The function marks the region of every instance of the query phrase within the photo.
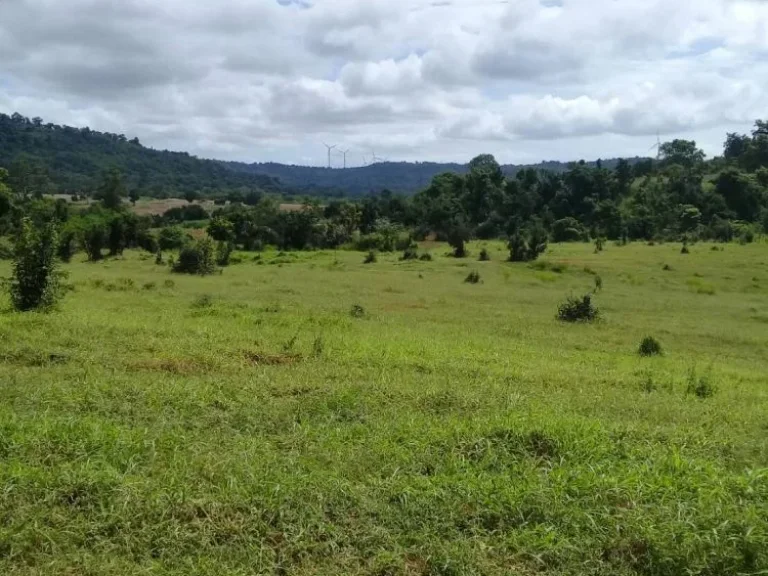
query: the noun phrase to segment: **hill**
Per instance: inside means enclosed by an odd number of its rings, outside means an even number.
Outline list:
[[[124,173],[127,190],[138,190],[142,196],[159,198],[182,197],[191,191],[206,197],[225,196],[236,191],[242,193],[255,189],[282,193],[332,197],[364,195],[385,190],[409,194],[425,188],[437,174],[449,172],[464,174],[468,172],[468,164],[423,162],[385,162],[357,168],[337,169],[269,163],[253,163],[227,162],[198,158],[187,153],[153,149],[142,145],[137,138],[129,139],[124,135],[48,123],[39,118],[30,119],[18,114],[8,115],[0,114],[0,166],[10,169],[13,188],[32,189],[46,193],[89,194],[97,188],[104,172],[114,166]],[[510,176],[527,167],[561,173],[568,169],[569,163],[549,161],[529,166],[507,165],[502,167],[503,172]],[[618,159],[602,161],[603,167],[614,168]]]
[[[87,128],[77,128],[44,123],[40,118],[29,119],[17,114],[10,116],[0,113],[0,165],[9,169],[14,187],[20,189],[32,188],[43,193],[89,193],[97,188],[103,173],[116,166],[125,175],[127,189],[139,189],[142,195],[157,197],[183,196],[192,190],[208,197],[242,188],[280,191],[280,184],[276,179],[259,174],[233,171],[218,161],[201,159],[187,153],[153,149],[143,146],[136,137],[129,140],[125,135],[99,132]]]
[[[226,162],[227,167],[235,171],[251,174],[266,175],[278,179],[286,187],[306,194],[328,196],[361,195],[384,190],[400,193],[411,194],[427,187],[434,177],[447,172],[465,174],[469,171],[468,164],[423,162],[382,162],[363,167],[349,168],[345,169],[289,165],[274,163],[258,163],[248,164],[236,162]],[[567,171],[571,163],[548,161],[530,165],[503,165],[502,170],[506,176],[513,176],[522,169],[531,168],[559,173]],[[603,167],[611,169],[618,163],[618,159],[601,161]],[[630,159],[630,164],[635,164],[643,159],[638,158]],[[598,162],[588,162],[589,166],[595,167]]]

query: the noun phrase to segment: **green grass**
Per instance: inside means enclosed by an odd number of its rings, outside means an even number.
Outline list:
[[[677,245],[609,247],[596,256],[591,245],[556,245],[534,266],[504,263],[501,244],[490,244],[493,261],[482,264],[482,284],[465,284],[480,246],[464,261],[445,257],[448,247],[435,247],[433,262],[398,262],[399,254],[380,254],[378,263],[363,265],[363,254],[350,252],[266,253],[206,278],[172,275],[149,255],[130,252],[121,260],[66,265],[74,289],[52,315],[10,313],[3,299],[0,332],[0,574],[13,575],[490,574],[716,575],[766,573],[768,558],[768,245],[727,246],[723,253],[697,243],[685,257]],[[603,290],[593,297],[602,319],[594,324],[564,325],[555,319],[558,303],[593,289],[595,274],[603,278]],[[648,335],[662,344],[664,356],[642,358],[637,346]],[[0,275],[9,275],[8,262],[0,263]]]

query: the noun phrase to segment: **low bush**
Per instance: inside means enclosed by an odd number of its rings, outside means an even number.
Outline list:
[[[662,353],[662,348],[659,342],[654,338],[650,336],[646,336],[642,341],[639,347],[638,352],[640,356],[647,357],[661,355]]]
[[[204,238],[189,246],[182,248],[177,262],[175,262],[172,268],[174,272],[179,273],[202,275],[209,275],[214,273],[216,268],[215,263],[214,247],[212,242],[209,238]]]
[[[377,255],[375,251],[371,250],[370,250],[366,256],[364,260],[364,264],[369,264],[376,263],[377,261]]]
[[[404,251],[400,259],[401,261],[416,260],[419,258],[418,247],[415,243],[411,243]]]
[[[468,275],[463,282],[473,284],[477,284],[480,282],[481,278],[478,272],[477,271],[473,271],[468,274]]]
[[[59,271],[56,256],[58,242],[56,228],[51,224],[36,228],[28,217],[22,221],[20,231],[15,243],[14,250],[12,276],[10,284],[10,294],[13,307],[16,311],[48,310],[54,307],[62,295],[61,282],[62,275]]]
[[[479,257],[479,261],[486,262],[491,260],[490,255],[487,249],[483,248],[480,252]]]
[[[353,305],[350,311],[350,315],[354,318],[361,318],[365,317],[366,313],[364,308],[360,305],[358,304],[354,304],[356,305]]]
[[[421,255],[419,258],[420,261],[432,261],[433,259],[432,255],[430,253],[426,252],[422,254]]]
[[[696,396],[701,399],[706,399],[714,396],[716,391],[714,387],[706,376],[697,377],[695,370],[691,370],[688,377],[688,385],[686,391],[687,394]]]
[[[587,294],[580,298],[568,297],[566,301],[559,306],[557,317],[560,321],[567,322],[591,322],[599,319],[599,310],[592,304],[591,295]]]

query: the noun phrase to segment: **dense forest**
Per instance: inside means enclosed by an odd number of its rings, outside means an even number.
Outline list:
[[[246,196],[254,192],[279,192],[285,195],[335,197],[363,195],[384,190],[402,193],[414,193],[428,185],[434,176],[447,172],[466,173],[469,165],[432,163],[381,162],[358,168],[338,169],[286,165],[271,163],[249,164],[200,159],[185,153],[160,151],[142,146],[137,138],[128,140],[127,136],[47,123],[39,118],[30,119],[17,114],[11,116],[0,114],[0,165],[8,169],[17,188],[33,189],[40,193],[92,194],[106,171],[116,168],[124,174],[126,188],[140,196],[157,198],[184,197],[192,194],[207,198]],[[563,173],[569,165],[557,162],[544,162],[533,168]],[[510,165],[501,167],[506,176],[512,176],[523,167]],[[618,160],[606,160],[603,165],[608,168],[615,166]]]
[[[384,161],[361,167],[339,169],[266,163],[245,164],[236,162],[228,162],[227,166],[234,170],[254,174],[268,175],[278,179],[286,187],[306,195],[321,196],[354,196],[387,190],[398,193],[411,194],[425,188],[436,175],[448,173],[466,174],[469,170],[469,164],[421,162],[414,163]],[[529,168],[560,173],[565,172],[569,167],[568,163],[549,161],[529,166],[502,165],[501,169],[505,176],[511,177],[521,170]],[[613,168],[618,164],[618,159],[600,161],[605,168]],[[643,161],[639,158],[634,158],[628,161],[632,164]]]
[[[159,198],[168,197],[183,197],[191,192],[210,197],[227,194],[234,190],[241,191],[256,189],[271,191],[278,191],[281,187],[275,179],[264,175],[231,171],[218,161],[199,159],[186,153],[153,150],[141,145],[137,138],[129,140],[126,136],[46,123],[40,118],[29,119],[18,114],[8,115],[0,114],[0,165],[8,169],[13,188],[23,191],[33,190],[37,193],[92,194],[98,187],[105,172],[115,168],[124,173],[126,189],[137,191],[139,195]]]

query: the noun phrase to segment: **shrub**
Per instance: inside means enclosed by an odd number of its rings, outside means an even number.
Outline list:
[[[61,261],[66,263],[70,262],[76,250],[75,235],[74,231],[70,229],[64,229],[59,235],[57,250],[57,255]]]
[[[595,248],[594,253],[596,254],[602,252],[604,248],[604,241],[603,239],[599,237],[595,239]]]
[[[665,264],[662,269],[665,271],[672,271],[672,267],[667,264]]]
[[[350,315],[354,318],[361,318],[365,317],[366,313],[364,308],[360,305],[358,304],[354,304],[356,305],[353,305],[350,311]]]
[[[183,247],[180,253],[178,261],[173,266],[173,272],[180,273],[204,275],[214,274],[215,266],[214,247],[212,242],[209,238],[204,238],[189,246]]]
[[[216,252],[216,262],[218,266],[224,267],[229,265],[234,246],[231,242],[221,241],[217,243]]]
[[[490,255],[487,249],[483,248],[480,252],[479,259],[479,261],[485,262],[491,260]]]
[[[469,275],[465,278],[464,282],[466,283],[475,284],[479,283],[481,279],[479,274],[477,271],[473,271],[469,273]]]
[[[375,251],[371,250],[370,250],[366,256],[364,260],[364,264],[369,264],[376,263],[377,261],[377,255]]]
[[[404,251],[400,259],[401,261],[416,260],[419,258],[418,249],[417,245],[415,243],[411,243]]]
[[[154,282],[149,282],[147,283],[146,283],[142,286],[143,290],[148,291],[154,290],[156,287],[156,283]]]
[[[509,260],[512,262],[527,262],[536,260],[547,248],[547,240],[546,233],[540,226],[536,226],[525,233],[517,232],[511,237],[508,245],[510,252]]]
[[[0,260],[12,260],[14,252],[13,246],[8,243],[2,238],[0,238]]]
[[[552,233],[553,241],[557,243],[564,242],[575,242],[585,239],[586,233],[581,223],[576,219],[572,217],[568,217],[555,221],[552,225]]]
[[[712,397],[715,393],[715,387],[710,382],[708,378],[704,376],[698,377],[696,374],[695,370],[691,370],[688,377],[688,386],[686,390],[687,394],[695,395],[699,398],[704,399]]]
[[[686,241],[684,238],[683,243],[681,250],[681,254],[689,254],[689,250],[687,240]]]
[[[102,250],[107,242],[109,233],[107,224],[102,216],[95,214],[84,219],[80,231],[82,245],[87,254],[89,261],[97,261],[102,259]]]
[[[183,229],[177,226],[172,226],[161,229],[158,240],[158,245],[161,250],[173,250],[180,249],[189,242],[189,238]]]
[[[591,303],[591,297],[588,293],[581,298],[568,297],[566,301],[559,306],[557,316],[560,321],[567,322],[591,322],[599,318],[599,310]]]
[[[162,265],[164,264],[162,251],[161,250],[157,250],[155,258],[155,264],[158,265]]]
[[[754,232],[750,229],[746,229],[740,236],[739,242],[743,245],[755,242],[754,241]]]
[[[659,342],[654,338],[650,336],[646,336],[642,341],[639,347],[638,354],[639,352],[640,356],[647,357],[654,356],[662,354],[662,348]]]
[[[49,310],[54,306],[61,296],[61,274],[58,270],[55,254],[57,247],[57,231],[51,223],[39,228],[34,227],[30,219],[26,218],[21,222],[21,228],[14,247],[13,268],[10,286],[10,294],[13,307],[18,311]]]
[[[595,293],[596,292],[602,291],[603,285],[603,281],[601,277],[602,276],[596,275],[594,278]]]
[[[419,257],[420,262],[421,261],[432,261],[433,259],[432,255],[430,253],[426,252]]]

